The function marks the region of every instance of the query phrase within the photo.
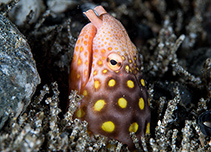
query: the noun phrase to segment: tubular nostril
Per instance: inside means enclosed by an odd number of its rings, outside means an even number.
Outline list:
[[[103,21],[97,16],[93,10],[89,10],[85,12],[84,13],[94,26],[99,29],[103,24]]]
[[[94,8],[94,10],[98,16],[100,16],[107,13],[107,12],[102,6],[98,6]]]

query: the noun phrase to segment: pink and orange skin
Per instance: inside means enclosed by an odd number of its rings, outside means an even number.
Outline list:
[[[128,145],[129,149],[134,149],[134,145],[130,136],[130,132],[134,132],[139,140],[146,133],[150,133],[150,119],[151,115],[147,91],[144,80],[141,73],[141,62],[136,48],[130,39],[123,25],[117,20],[106,12],[102,6],[97,6],[93,11],[91,9],[84,13],[91,22],[84,27],[81,32],[76,43],[73,58],[70,69],[69,84],[69,91],[73,90],[77,90],[79,94],[84,96],[82,100],[79,102],[77,111],[75,113],[73,117],[88,121],[88,130],[90,134],[100,134],[119,141]]]

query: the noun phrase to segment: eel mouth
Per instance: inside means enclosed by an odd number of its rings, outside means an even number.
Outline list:
[[[93,26],[92,27],[95,32],[95,34],[93,37],[94,38],[97,32],[96,31],[102,27],[103,26],[102,15],[107,13],[107,12],[102,6],[98,6],[94,8],[94,10],[91,9],[85,12],[84,13],[90,21]],[[90,78],[92,70],[93,58],[93,46],[91,45],[90,53],[90,57],[89,59],[90,61],[88,67],[89,70],[87,71],[89,71],[88,76],[88,78],[86,82],[87,83]],[[84,87],[86,85],[85,83]],[[82,88],[81,88],[82,90],[84,89]]]

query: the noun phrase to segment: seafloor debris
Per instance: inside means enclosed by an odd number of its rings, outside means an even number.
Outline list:
[[[9,13],[9,16],[12,21],[17,25],[19,26],[23,26],[25,22],[29,21],[29,24],[35,23],[39,17],[41,13],[45,10],[45,6],[42,0],[20,0],[12,9]],[[27,17],[30,16],[30,18]]]
[[[211,33],[210,27],[211,9],[211,5],[210,0],[173,0],[169,1],[161,0],[152,0],[148,1],[142,0],[125,0],[120,2],[119,0],[108,0],[77,1],[77,5],[60,5],[61,12],[57,11],[57,13],[51,11],[47,4],[48,0],[41,0],[45,7],[34,23],[30,22],[32,18],[33,12],[29,13],[20,31],[25,35],[33,53],[42,82],[25,112],[20,116],[13,119],[9,119],[1,130],[0,135],[0,151],[128,151],[127,147],[119,142],[111,139],[107,143],[107,138],[97,135],[90,137],[87,132],[87,123],[71,119],[78,101],[81,97],[73,91],[68,98],[68,70],[72,57],[75,41],[81,29],[88,21],[84,17],[82,11],[91,7],[98,5],[102,5],[109,13],[118,18],[124,25],[132,40],[138,47],[142,61],[143,59],[142,70],[146,79],[146,84],[149,89],[149,96],[152,115],[150,136],[137,139],[135,135],[131,132],[131,137],[137,148],[141,151],[211,151],[211,138],[202,133],[197,121],[200,114],[211,109],[210,99],[211,97],[211,74],[210,70],[211,63],[210,59]],[[11,0],[9,4],[0,4],[1,13],[7,15],[10,10],[18,0]],[[70,102],[68,108],[66,101]]]
[[[69,1],[65,0],[47,0],[47,3],[46,1],[49,10],[53,11],[52,12],[60,14],[66,11],[72,7],[77,6],[75,5],[80,4],[80,0],[67,0]]]

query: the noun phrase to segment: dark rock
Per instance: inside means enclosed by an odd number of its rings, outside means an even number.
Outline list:
[[[8,19],[1,15],[0,16],[0,129],[2,128],[6,120],[12,115],[16,117],[23,111],[30,102],[31,98],[35,91],[37,86],[40,82],[40,78],[36,68],[36,65],[32,55],[31,50],[25,38],[19,31]]]
[[[188,66],[188,71],[196,76],[200,76],[202,74],[203,66],[207,58],[211,58],[211,48],[201,48],[193,51],[192,52],[187,59],[188,64],[187,68]]]

